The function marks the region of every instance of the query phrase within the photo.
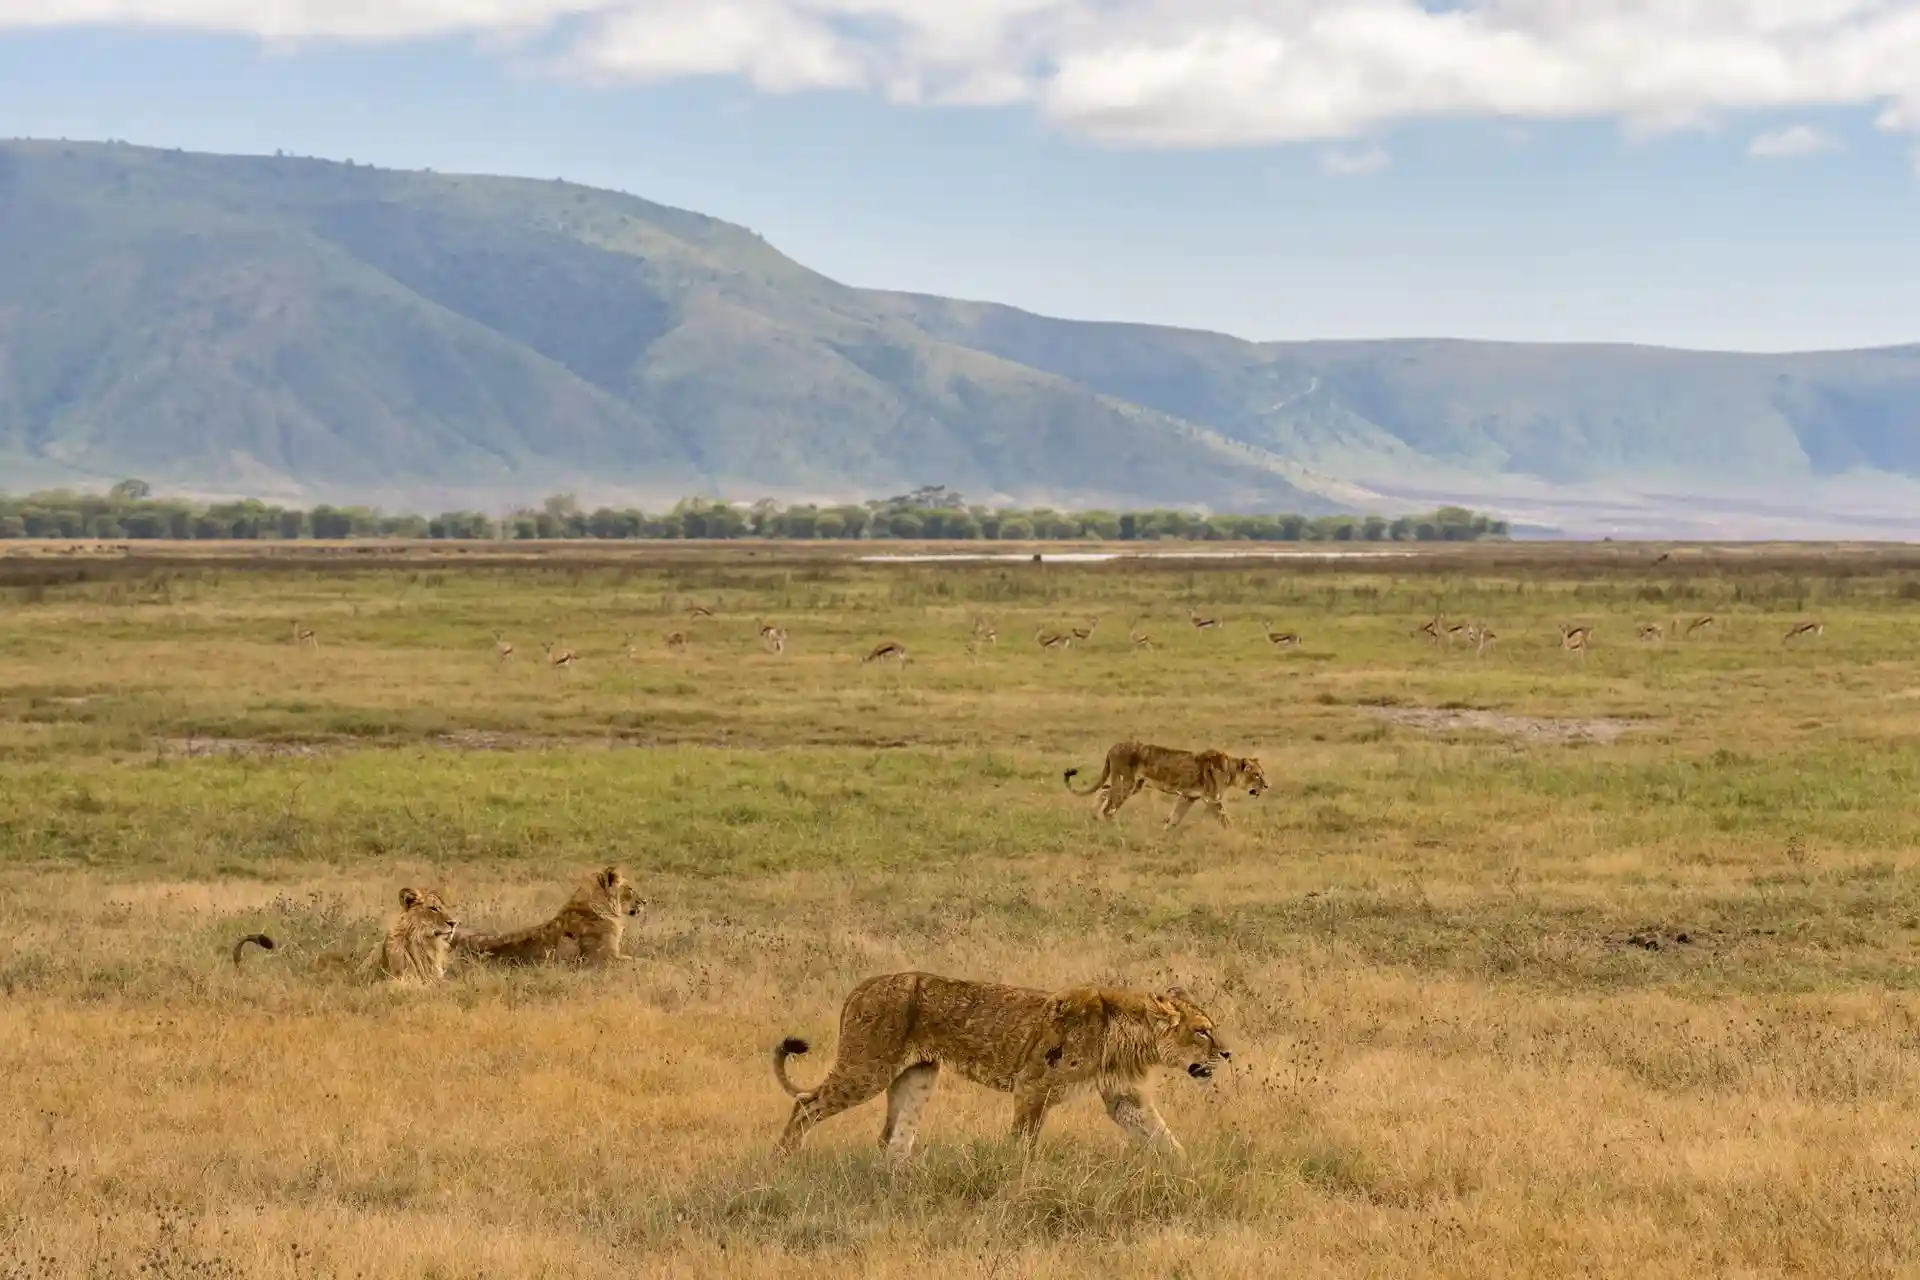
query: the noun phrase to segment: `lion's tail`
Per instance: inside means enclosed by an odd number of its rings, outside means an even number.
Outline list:
[[[1072,779],[1080,773],[1079,768],[1070,768],[1064,771],[1064,781],[1067,788],[1071,793],[1081,796],[1089,796],[1098,791],[1110,781],[1112,768],[1111,759],[1105,762],[1099,779],[1090,787],[1083,792],[1073,786]]]
[[[245,949],[249,944],[258,945],[262,950],[271,951],[277,946],[271,936],[261,933],[247,935],[239,939],[231,950],[232,962],[236,968],[240,967]]]
[[[785,1092],[796,1098],[804,1096],[808,1091],[796,1087],[790,1080],[787,1070],[787,1061],[789,1057],[806,1055],[810,1050],[810,1045],[803,1038],[787,1037],[773,1050],[772,1061],[776,1079]]]

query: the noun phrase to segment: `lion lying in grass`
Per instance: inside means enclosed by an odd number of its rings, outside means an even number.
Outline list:
[[[456,955],[505,964],[577,963],[599,967],[621,959],[620,951],[627,919],[639,914],[646,902],[618,867],[610,866],[587,877],[555,917],[538,925],[505,934],[462,934],[453,944]]]
[[[432,983],[444,979],[450,946],[458,930],[458,921],[438,891],[408,887],[399,890],[400,912],[389,924],[381,940],[357,962],[352,954],[341,952],[322,953],[315,961],[316,968],[336,970],[355,967],[361,975]],[[231,952],[234,965],[239,968],[248,944],[274,951],[276,942],[267,934],[249,934],[237,941]]]
[[[778,1146],[789,1151],[819,1122],[886,1092],[889,1104],[880,1142],[896,1157],[910,1154],[921,1114],[935,1089],[942,1065],[976,1083],[1015,1095],[1014,1134],[1033,1147],[1048,1109],[1084,1087],[1098,1090],[1110,1117],[1135,1141],[1179,1154],[1181,1148],[1152,1104],[1148,1088],[1154,1068],[1176,1068],[1202,1080],[1231,1056],[1211,1018],[1181,989],[1154,994],[1085,986],[1056,993],[907,972],[873,977],[855,987],[843,1005],[836,1058],[826,1078],[812,1090],[800,1090],[788,1079],[787,1058],[809,1052],[806,1041],[790,1037],[774,1050],[773,1067],[780,1086],[797,1100]]]
[[[1165,825],[1169,829],[1179,825],[1195,802],[1204,802],[1224,826],[1230,824],[1221,801],[1227,791],[1243,788],[1256,798],[1268,787],[1258,758],[1229,756],[1217,750],[1195,752],[1124,740],[1109,749],[1100,778],[1086,791],[1075,788],[1072,781],[1080,772],[1076,767],[1065,770],[1066,787],[1075,795],[1089,796],[1106,789],[1096,809],[1098,817],[1110,820],[1127,800],[1147,785],[1179,798]]]

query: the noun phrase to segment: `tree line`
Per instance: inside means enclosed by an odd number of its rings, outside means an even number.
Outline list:
[[[435,516],[385,513],[376,508],[322,504],[305,509],[252,500],[206,503],[155,497],[143,482],[126,480],[105,494],[52,491],[0,499],[0,539],[198,540],[399,539],[514,540],[577,539],[716,539],[1151,540],[1160,539],[1347,542],[1471,541],[1508,536],[1507,522],[1450,505],[1422,515],[1208,515],[1169,509],[1128,511],[995,508],[967,504],[949,491],[936,488],[865,504],[785,505],[767,499],[748,505],[690,497],[661,512],[603,506],[589,511],[567,493],[498,517],[477,511],[448,511]]]

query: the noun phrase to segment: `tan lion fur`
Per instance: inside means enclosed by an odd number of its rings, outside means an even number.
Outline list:
[[[1076,767],[1064,771],[1067,788],[1076,795],[1087,796],[1106,790],[1096,807],[1097,817],[1110,820],[1127,800],[1148,785],[1178,798],[1165,826],[1170,829],[1178,825],[1196,802],[1204,803],[1223,825],[1230,825],[1221,800],[1227,791],[1244,787],[1251,796],[1259,796],[1268,786],[1259,760],[1252,757],[1231,757],[1216,749],[1196,752],[1125,740],[1112,746],[1107,754],[1100,778],[1087,791],[1075,788],[1072,781],[1080,772]]]
[[[895,1156],[910,1154],[920,1118],[944,1066],[970,1081],[1014,1095],[1013,1133],[1033,1146],[1048,1109],[1079,1089],[1097,1090],[1111,1118],[1135,1141],[1178,1153],[1181,1149],[1152,1103],[1149,1088],[1155,1068],[1176,1068],[1202,1080],[1231,1055],[1209,1016],[1181,989],[1155,994],[1087,986],[1056,992],[906,972],[873,977],[855,987],[843,1005],[835,1063],[814,1089],[801,1090],[789,1080],[787,1059],[808,1052],[806,1041],[790,1037],[773,1051],[775,1079],[796,1102],[778,1146],[790,1151],[815,1124],[886,1092],[889,1110],[879,1140]]]
[[[363,976],[429,982],[444,979],[450,944],[457,933],[458,921],[438,891],[408,887],[399,890],[400,912],[388,925],[381,940],[361,958],[342,952],[323,953],[315,959],[315,968],[325,970],[355,969]],[[276,942],[265,933],[242,936],[231,950],[233,962],[237,968],[249,943],[273,951]]]
[[[622,958],[620,951],[627,919],[640,913],[646,902],[618,866],[609,866],[586,877],[557,915],[541,924],[509,933],[462,935],[453,942],[456,954],[506,964],[573,963],[603,966]]]

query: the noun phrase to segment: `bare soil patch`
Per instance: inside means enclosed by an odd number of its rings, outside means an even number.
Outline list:
[[[1381,706],[1363,708],[1367,713],[1394,723],[1436,732],[1474,730],[1495,733],[1528,741],[1558,743],[1585,741],[1611,744],[1628,731],[1650,727],[1651,722],[1600,717],[1570,718],[1533,717],[1479,709],[1452,709]]]

